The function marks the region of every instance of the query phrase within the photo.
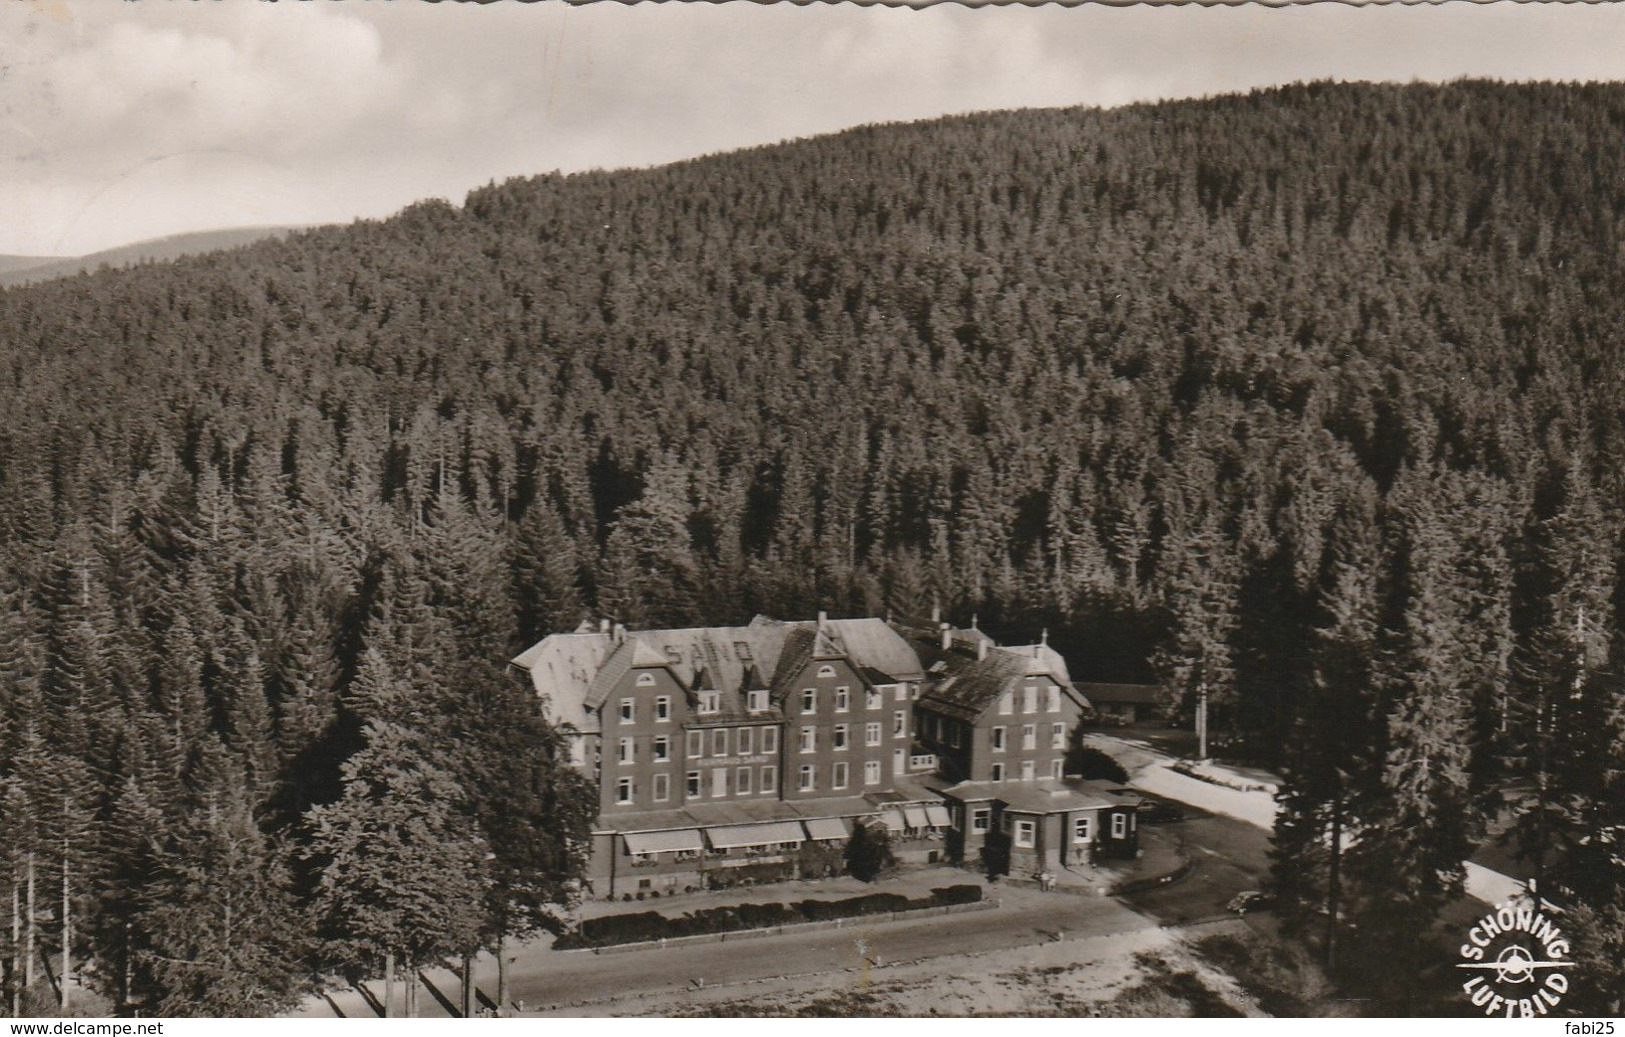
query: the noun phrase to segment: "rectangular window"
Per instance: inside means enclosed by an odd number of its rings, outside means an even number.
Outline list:
[[[1127,817],[1124,813],[1113,813],[1111,820],[1112,839],[1122,839],[1126,837]]]
[[[1032,781],[1035,776],[1035,761],[1031,760],[1023,760],[1021,763],[1021,775],[1020,780],[1025,781]]]
[[[838,712],[847,712],[850,707],[850,688],[843,686],[835,688],[835,710]]]
[[[616,786],[616,803],[626,804],[633,802],[634,788],[633,779],[628,777],[618,779]]]
[[[901,683],[895,688],[894,701],[899,702],[903,702],[909,700],[909,685],[906,683]]]
[[[760,768],[760,791],[764,793],[771,793],[775,791],[776,787],[776,770],[770,766],[765,766]]]
[[[906,735],[907,727],[907,712],[903,710],[894,711],[894,716],[893,729],[892,733],[894,737],[901,737]]]
[[[740,794],[750,794],[752,786],[752,772],[750,767],[739,767],[736,773],[736,792]]]
[[[736,751],[738,755],[749,755],[753,752],[754,744],[754,728],[738,728],[736,735]]]
[[[1022,730],[1022,750],[1031,750],[1036,748],[1036,725],[1032,724],[1025,724]]]
[[[1050,772],[1050,776],[1055,779],[1061,779],[1063,776],[1064,761],[1060,758],[1055,758],[1051,760]]]
[[[870,722],[865,725],[865,742],[866,746],[878,746],[882,744],[882,725],[878,722]]]
[[[1013,696],[1011,692],[1005,692],[1000,695],[998,711],[1000,715],[1010,715],[1013,711]]]
[[[1037,709],[1037,690],[1036,686],[1029,685],[1024,687],[1023,696],[1023,713],[1035,713]]]
[[[618,749],[617,762],[623,764],[628,764],[633,762],[635,758],[635,739],[628,737],[618,739]]]
[[[801,712],[804,714],[811,714],[816,712],[816,690],[809,688],[802,691],[801,702]]]
[[[747,662],[751,661],[753,657],[749,643],[744,641],[735,641],[734,645],[738,659]]]
[[[701,794],[701,773],[698,771],[688,771],[686,777],[686,795],[691,798],[698,798]]]
[[[1073,843],[1088,843],[1091,839],[1091,818],[1086,816],[1073,819]]]
[[[976,833],[986,833],[990,828],[991,808],[975,808],[971,814],[971,832]]]
[[[1033,820],[1019,820],[1015,823],[1014,838],[1014,843],[1017,847],[1030,848],[1035,845],[1036,825]]]
[[[727,771],[725,767],[718,767],[711,771],[711,797],[716,798],[724,798],[728,795]]]
[[[728,730],[724,728],[712,730],[712,756],[717,757],[728,756]]]
[[[654,801],[659,802],[670,801],[670,776],[665,773],[658,773],[653,776],[652,783],[652,796]]]
[[[761,751],[765,754],[772,754],[778,751],[778,727],[762,727],[761,732]]]
[[[658,722],[668,722],[671,718],[671,700],[669,696],[658,696],[655,701],[655,717]]]
[[[720,708],[720,692],[714,691],[704,691],[700,693],[699,712],[703,714],[712,714],[718,712]]]
[[[798,787],[800,791],[810,791],[815,789],[815,771],[813,765],[801,765],[799,769],[799,782]]]
[[[631,698],[624,698],[620,700],[620,712],[619,714],[621,723],[631,723],[635,721],[635,700]]]
[[[881,762],[876,760],[865,761],[864,768],[864,781],[866,785],[876,785],[880,783],[882,778],[882,769]]]
[[[768,692],[764,690],[752,690],[747,693],[747,707],[750,712],[764,712],[768,707]]]
[[[1066,746],[1066,727],[1064,723],[1056,723],[1052,725],[1051,747],[1055,749],[1064,749]]]
[[[804,727],[800,729],[800,752],[805,753],[814,752],[816,748],[817,734],[817,729],[813,727]]]
[[[878,709],[883,707],[883,695],[880,690],[873,688],[868,688],[865,693],[865,708],[868,710]]]
[[[1046,690],[1046,708],[1047,712],[1060,712],[1060,688],[1056,685],[1049,685]]]
[[[1005,768],[1003,763],[993,763],[991,766],[991,780],[995,782],[1003,781]]]
[[[666,735],[654,737],[652,744],[653,758],[655,762],[664,762],[670,760],[670,740]]]
[[[836,724],[833,729],[833,748],[836,750],[846,750],[848,747],[848,741],[849,725],[845,724]]]
[[[849,770],[848,765],[845,761],[834,764],[832,775],[832,788],[837,790],[847,788],[849,777]]]
[[[697,758],[703,755],[703,731],[691,730],[686,733],[687,748],[687,757],[692,758]]]
[[[944,721],[947,725],[947,741],[950,747],[956,749],[960,747],[962,735],[960,726],[957,722],[951,721]]]
[[[996,726],[991,729],[991,747],[994,752],[1004,751],[1006,747],[1006,728],[1003,726]]]

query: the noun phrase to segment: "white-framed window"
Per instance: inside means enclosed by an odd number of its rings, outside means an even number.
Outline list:
[[[1111,822],[1111,830],[1113,839],[1121,839],[1126,836],[1127,826],[1127,815],[1120,812],[1112,813]]]
[[[1055,749],[1064,749],[1066,746],[1066,724],[1059,722],[1052,725],[1051,738],[1051,747]]]
[[[845,750],[849,748],[849,725],[845,724],[838,724],[833,726],[832,739],[832,744],[834,749],[840,751]]]
[[[692,798],[700,796],[702,788],[701,781],[701,772],[697,771],[689,771],[686,775],[686,795]]]
[[[653,776],[652,783],[652,799],[657,802],[665,802],[670,800],[670,776],[665,773],[658,773]]]
[[[624,698],[620,700],[619,718],[621,723],[631,723],[635,722],[635,699],[631,698]]]
[[[1036,725],[1032,724],[1025,724],[1022,729],[1022,750],[1031,750],[1036,748]]]
[[[811,726],[800,728],[800,752],[805,753],[810,753],[816,751],[817,735],[817,729]]]
[[[719,728],[712,731],[712,757],[722,757],[728,755],[728,728]]]
[[[1030,848],[1034,846],[1036,833],[1036,822],[1024,819],[1016,821],[1014,829],[1014,845],[1023,848]]]
[[[974,808],[971,812],[970,830],[974,833],[985,833],[990,829],[991,808]]]
[[[1046,712],[1059,712],[1061,708],[1060,701],[1060,688],[1056,685],[1051,684],[1046,688]]]
[[[657,722],[669,722],[671,718],[671,700],[670,696],[660,696],[655,699],[655,718]]]
[[[1005,765],[1002,763],[992,763],[990,772],[992,781],[997,782],[1004,781]]]
[[[894,701],[899,702],[904,702],[915,696],[911,695],[911,687],[907,682],[896,685],[894,696]]]
[[[849,768],[846,761],[834,763],[832,774],[832,788],[837,790],[847,788],[849,779]]]
[[[708,690],[699,693],[699,712],[703,714],[714,714],[720,710],[720,692]]]
[[[899,737],[905,736],[907,731],[907,710],[898,710],[894,712],[893,723],[893,737]]]
[[[876,785],[880,783],[882,779],[882,766],[880,761],[876,760],[865,761],[864,768],[864,781],[865,785]]]
[[[1092,819],[1087,816],[1074,818],[1073,825],[1073,842],[1081,844],[1090,842],[1092,834]]]
[[[686,733],[686,755],[690,758],[697,758],[703,756],[703,731],[691,730]]]
[[[811,714],[816,712],[816,689],[808,688],[802,690],[801,697],[801,712],[804,714]]]
[[[1064,776],[1063,772],[1064,762],[1061,758],[1055,758],[1051,760],[1050,771],[1050,777],[1056,779],[1060,779]]]
[[[652,754],[654,762],[664,762],[670,759],[670,741],[668,736],[663,735],[655,737],[652,741]]]
[[[810,791],[816,789],[815,776],[815,769],[813,765],[801,765],[798,774],[798,790],[803,791]]]
[[[835,710],[838,712],[847,712],[850,708],[850,688],[845,686],[840,686],[835,689]]]
[[[736,751],[738,755],[751,755],[754,748],[754,729],[747,727],[737,729],[736,738]]]
[[[834,667],[829,665],[822,665],[817,671],[817,677],[822,678],[830,678],[836,675]]]
[[[868,722],[865,726],[865,742],[866,746],[878,746],[882,744],[882,738],[883,732],[881,723],[877,722]]]
[[[1026,685],[1023,690],[1023,713],[1034,713],[1037,709],[1037,688],[1033,685]]]
[[[766,754],[775,754],[778,750],[778,736],[779,732],[777,727],[762,727],[761,732],[761,753]]]
[[[883,694],[881,690],[874,688],[868,688],[865,692],[865,709],[870,710],[879,709],[883,707]]]
[[[749,767],[741,767],[737,769],[735,785],[737,794],[750,794],[752,789],[752,769]]]
[[[759,788],[762,793],[771,793],[775,791],[776,787],[776,769],[770,766],[765,766],[760,768],[760,781]]]
[[[752,690],[747,693],[747,709],[751,712],[759,712],[767,710],[769,706],[769,693],[765,690]]]
[[[623,737],[618,740],[617,762],[623,764],[629,764],[635,761],[635,740],[630,737]]]
[[[644,687],[653,686],[656,682],[654,675],[649,672],[644,672],[639,675],[636,681],[637,686]]]
[[[1035,761],[1031,760],[1023,760],[1021,763],[1020,780],[1026,782],[1034,781],[1035,773]]]
[[[634,783],[632,778],[624,777],[617,780],[616,787],[616,802],[620,804],[632,803],[634,796]]]
[[[1002,726],[996,726],[991,729],[991,750],[995,752],[1001,752],[1006,750],[1006,727]]]
[[[711,772],[711,797],[716,798],[725,798],[728,794],[728,773],[726,767],[716,767]]]
[[[1006,691],[1000,695],[998,709],[998,713],[1002,715],[1008,715],[1013,713],[1013,696],[1011,692]]]

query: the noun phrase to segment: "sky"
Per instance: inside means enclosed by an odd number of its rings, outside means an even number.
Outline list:
[[[431,4],[416,1],[108,3],[103,0],[22,0],[0,4],[0,254],[70,256],[178,232],[259,225],[324,223],[383,216],[425,196],[460,202],[470,188],[516,175],[652,164],[866,124],[986,109],[1123,103],[1212,94],[1309,79],[1444,80],[1470,75],[1515,79],[1625,79],[1625,5],[1519,4],[1365,7],[1323,2],[1304,7],[934,7],[923,10],[751,3]]]

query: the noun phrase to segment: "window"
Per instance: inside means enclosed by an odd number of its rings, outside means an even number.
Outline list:
[[[754,728],[739,728],[736,733],[736,751],[738,755],[749,755],[753,752],[754,734]]]
[[[657,773],[652,780],[652,796],[655,802],[665,802],[670,800],[670,779],[667,773]]]
[[[735,641],[734,646],[738,659],[742,661],[749,662],[753,659],[751,648],[748,642],[742,641]]]
[[[1051,740],[1051,747],[1055,749],[1064,749],[1066,746],[1066,727],[1064,723],[1056,723],[1052,725]]]
[[[991,808],[977,808],[971,811],[971,823],[970,828],[973,833],[986,833],[990,828]]]
[[[701,775],[699,771],[688,771],[686,777],[686,795],[692,798],[698,798],[701,794]]]
[[[906,683],[901,683],[895,688],[894,699],[897,703],[907,701],[911,697],[910,690],[910,686]]]
[[[812,727],[804,727],[800,729],[800,751],[803,753],[809,753],[815,751],[817,738],[817,729]]]
[[[712,756],[719,757],[728,755],[728,729],[715,729],[712,733]]]
[[[849,747],[848,743],[849,725],[845,724],[836,724],[833,729],[833,748],[836,750],[845,750]]]
[[[1036,823],[1031,820],[1020,820],[1015,823],[1014,836],[1014,844],[1018,847],[1029,848],[1035,845]]]
[[[655,717],[658,722],[668,722],[671,718],[671,700],[669,696],[658,696],[655,701]]]
[[[764,793],[771,793],[775,791],[776,787],[776,772],[774,768],[769,766],[765,766],[760,769],[760,791]]]
[[[883,695],[881,691],[873,688],[868,688],[865,693],[865,709],[870,710],[882,708],[883,704]]]
[[[631,698],[624,698],[620,700],[620,712],[619,714],[621,723],[631,723],[635,721],[635,700]]]
[[[1023,696],[1023,713],[1035,713],[1037,709],[1037,686],[1029,685],[1024,687]]]
[[[998,710],[999,714],[1006,715],[1013,713],[1013,696],[1011,692],[1006,692],[1000,695]]]
[[[813,765],[801,765],[799,769],[799,783],[798,787],[800,791],[810,791],[815,789],[815,771]]]
[[[1005,768],[1003,763],[993,763],[991,766],[991,780],[995,782],[1003,781]]]
[[[718,712],[720,708],[720,691],[702,691],[699,696],[699,712],[703,714],[710,714]]]
[[[1022,730],[1022,750],[1031,750],[1036,748],[1036,725],[1032,724],[1025,724]]]
[[[991,731],[991,745],[992,751],[998,752],[1006,750],[1006,728],[1003,726],[994,726]]]
[[[618,747],[617,763],[628,764],[633,762],[635,758],[635,740],[629,737],[619,738]]]
[[[765,754],[772,754],[777,752],[778,746],[778,727],[762,727],[761,732],[761,752]]]
[[[880,761],[874,760],[864,762],[864,783],[867,785],[876,785],[880,783],[882,778],[882,767]]]
[[[1060,688],[1056,685],[1048,685],[1046,692],[1046,710],[1049,712],[1060,712]]]
[[[1035,776],[1035,761],[1031,760],[1023,760],[1021,763],[1021,775],[1020,780],[1025,781],[1032,781]]]
[[[843,686],[835,688],[835,710],[838,712],[845,712],[849,711],[850,705],[850,688]]]
[[[752,783],[752,770],[748,767],[739,767],[736,773],[736,792],[740,794],[750,794]]]
[[[960,725],[956,722],[951,721],[947,721],[947,741],[950,747],[956,749],[960,747],[962,734]]]
[[[652,744],[653,758],[655,762],[664,762],[670,760],[670,739],[663,735],[654,738]]]
[[[1063,769],[1064,763],[1061,758],[1055,758],[1051,760],[1050,773],[1051,778],[1060,779],[1063,777]]]
[[[758,712],[765,711],[768,707],[768,692],[764,690],[752,690],[747,693],[747,709],[752,712]]]
[[[711,771],[711,797],[716,798],[725,798],[728,794],[727,770],[723,767],[717,767]]]
[[[682,661],[682,657],[678,648],[672,645],[665,645],[663,648],[663,653],[669,662],[673,665],[680,665]]]
[[[1122,839],[1126,836],[1127,820],[1127,816],[1122,813],[1113,813],[1111,820],[1111,826],[1112,838],[1117,839]]]
[[[620,804],[626,804],[633,802],[634,790],[633,778],[628,777],[618,779],[616,786],[616,802]]]
[[[834,677],[836,675],[833,666],[825,665],[819,668],[817,672],[817,677],[824,678]]]
[[[690,758],[697,758],[703,755],[703,732],[691,730],[687,732],[686,738],[687,742],[686,749],[686,755]]]
[[[816,689],[803,689],[801,699],[801,712],[804,714],[811,714],[816,712]]]
[[[652,672],[644,672],[639,675],[637,679],[636,684],[641,687],[655,686],[656,680]]]
[[[903,710],[894,711],[893,734],[894,737],[901,737],[906,735],[907,727],[907,712]]]
[[[1073,824],[1073,843],[1088,843],[1091,839],[1091,818],[1085,816],[1075,818]]]
[[[866,746],[879,746],[882,742],[882,725],[878,722],[870,722],[865,725],[865,742]]]
[[[837,790],[847,788],[849,777],[849,768],[847,763],[843,761],[834,764],[832,775],[832,788]]]

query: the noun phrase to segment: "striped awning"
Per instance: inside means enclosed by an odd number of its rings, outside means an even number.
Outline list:
[[[668,851],[700,851],[703,845],[699,831],[694,829],[633,833],[627,833],[623,836],[629,853],[638,854],[654,853]]]
[[[906,822],[902,813],[895,809],[887,809],[880,814],[879,820],[891,831],[903,831],[907,826]]]
[[[925,808],[926,817],[929,824],[938,827],[950,827],[952,822],[946,806],[939,804],[928,804]]]
[[[806,840],[806,836],[799,822],[786,821],[732,826],[720,826],[706,829],[705,834],[712,847],[718,849],[785,843],[800,843]]]
[[[846,824],[841,818],[816,818],[807,820],[804,823],[809,838],[816,840],[846,840],[849,836]]]
[[[927,819],[925,809],[920,806],[908,805],[901,808],[908,828],[915,829],[921,829],[927,827],[929,823]]]

